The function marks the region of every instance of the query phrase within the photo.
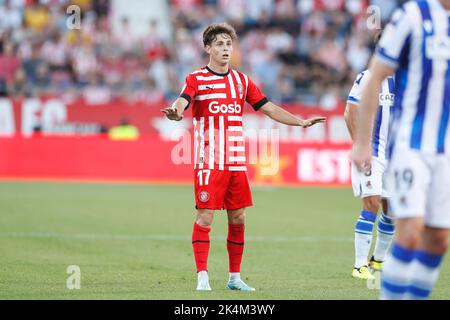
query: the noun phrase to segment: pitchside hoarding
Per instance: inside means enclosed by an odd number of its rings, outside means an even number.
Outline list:
[[[0,99],[0,177],[4,179],[63,179],[78,180],[191,183],[193,178],[192,151],[192,123],[189,109],[181,122],[169,122],[159,111],[165,103],[149,103],[118,100],[103,104],[89,105],[81,100],[69,100],[50,98],[16,100]],[[246,137],[249,176],[253,183],[288,185],[350,185],[350,169],[349,154],[351,146],[343,118],[343,105],[331,111],[297,105],[285,107],[290,111],[302,117],[308,117],[321,114],[327,117],[327,123],[306,129],[281,125],[246,106],[244,114],[244,129]],[[139,138],[129,140],[111,139],[107,131],[125,121],[138,128]]]

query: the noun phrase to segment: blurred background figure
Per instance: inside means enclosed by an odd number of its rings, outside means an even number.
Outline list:
[[[42,137],[60,136],[76,138],[80,136],[96,137],[108,127],[111,139],[145,140],[157,144],[160,150],[191,131],[193,124],[188,111],[179,128],[164,120],[159,111],[179,96],[187,74],[206,65],[208,58],[202,46],[202,31],[210,23],[229,22],[238,31],[239,39],[234,45],[231,67],[249,75],[270,101],[287,108],[291,113],[307,118],[323,114],[328,120],[324,125],[307,131],[293,129],[270,122],[251,111],[245,113],[246,131],[279,130],[281,143],[290,146],[283,162],[286,166],[275,180],[305,183],[349,183],[348,149],[351,141],[344,123],[345,100],[355,78],[366,67],[374,47],[372,37],[377,30],[368,28],[368,20],[378,8],[380,27],[402,1],[363,0],[59,0],[0,0],[0,97],[5,98],[0,100],[0,137],[32,138],[34,128],[41,128]],[[292,147],[296,144],[310,143],[315,152],[307,154],[300,145]],[[22,174],[26,165],[10,160],[17,165],[18,174]],[[11,174],[11,168],[0,165],[0,173]],[[255,178],[260,176],[260,167],[255,163]],[[78,16],[80,24],[67,23]],[[79,11],[67,10],[72,5],[78,6]],[[190,157],[187,151],[183,156],[183,163]],[[16,145],[27,142],[17,138]],[[164,170],[154,171],[163,176]],[[52,143],[49,138],[41,143]],[[111,153],[118,144],[112,144]],[[159,162],[152,158],[148,163]]]
[[[81,96],[99,83],[114,89],[111,97],[124,97],[136,99],[154,97],[157,101],[161,96],[169,100],[176,96],[184,80],[181,75],[205,64],[204,54],[198,45],[203,28],[211,22],[228,21],[236,27],[240,36],[240,42],[233,58],[234,66],[252,75],[271,100],[279,102],[293,102],[309,104],[325,103],[324,109],[331,109],[336,105],[333,101],[343,102],[351,84],[351,80],[366,67],[373,45],[365,23],[366,11],[369,5],[381,6],[381,21],[386,21],[394,9],[401,1],[367,0],[360,1],[348,0],[325,1],[321,0],[156,0],[151,2],[152,10],[147,10],[150,4],[142,1],[102,0],[1,0],[0,5],[0,81],[6,82],[9,96],[21,95],[24,90],[17,90],[18,81],[30,87],[32,94],[50,93],[59,94],[69,91]],[[66,9],[72,3],[81,8],[81,30],[71,30],[66,27]],[[147,90],[151,93],[147,96],[142,92]]]
[[[125,140],[130,141],[137,140],[139,137],[139,130],[134,126],[129,123],[127,119],[122,119],[119,125],[110,129],[108,133],[111,140]]]

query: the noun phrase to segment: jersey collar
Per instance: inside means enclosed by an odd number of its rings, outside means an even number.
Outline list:
[[[229,70],[225,73],[218,73],[214,71],[207,66],[205,68],[211,73],[217,76],[221,76],[223,77],[227,76],[230,72],[230,69],[227,69]]]

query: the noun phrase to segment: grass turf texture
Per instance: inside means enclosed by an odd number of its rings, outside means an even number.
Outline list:
[[[246,245],[242,269],[243,279],[258,290],[254,294],[225,290],[228,262],[225,241],[227,230],[226,214],[217,213],[211,234],[212,239],[209,263],[212,292],[196,293],[196,277],[190,238],[194,216],[192,187],[185,186],[29,183],[4,182],[0,184],[0,299],[377,299],[378,290],[368,290],[366,281],[351,279],[353,259],[353,228],[359,212],[359,201],[353,198],[350,189],[302,188],[273,188],[253,187],[255,207],[247,211]],[[433,295],[434,299],[450,299],[450,265],[448,257],[443,264],[440,279]],[[66,289],[67,270],[68,265],[78,265],[81,269],[81,290]]]

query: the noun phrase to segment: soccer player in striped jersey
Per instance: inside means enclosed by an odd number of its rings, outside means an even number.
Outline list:
[[[238,37],[233,27],[225,23],[209,25],[202,34],[204,47],[210,58],[208,65],[188,75],[180,96],[171,107],[162,110],[170,120],[180,121],[186,108],[191,107],[193,113],[194,131],[194,160],[195,198],[197,212],[192,234],[192,243],[197,273],[197,291],[210,291],[207,262],[210,245],[209,234],[215,210],[227,209],[228,224],[227,248],[229,259],[229,280],[227,286],[230,290],[255,291],[240,279],[240,270],[244,246],[245,208],[253,205],[247,175],[245,145],[242,119],[245,103],[250,104],[255,111],[259,111],[276,121],[291,126],[308,127],[324,121],[324,117],[316,117],[305,120],[299,118],[270,102],[247,75],[230,68],[229,64],[233,51],[233,41]]]
[[[382,276],[381,299],[427,299],[437,281],[443,255],[447,252],[450,223],[450,135],[448,127],[450,112],[450,0],[420,0],[408,2],[395,12],[390,22],[386,27],[370,67],[371,74],[363,92],[359,110],[355,142],[353,146],[352,159],[360,170],[367,171],[370,167],[371,154],[370,143],[370,127],[376,108],[379,89],[384,79],[396,72],[396,94],[392,127],[388,150],[390,156],[387,175],[390,210],[396,220],[396,234],[393,246],[384,266]]]
[[[394,222],[388,215],[388,209],[387,202],[388,194],[383,182],[383,178],[387,164],[386,155],[386,147],[388,139],[390,117],[394,102],[394,77],[389,77],[383,81],[379,95],[378,110],[373,127],[372,142],[372,158],[370,174],[360,173],[352,163],[352,184],[355,197],[360,197],[362,201],[362,210],[355,226],[355,262],[352,277],[362,279],[375,279],[370,271],[369,266],[374,270],[380,271],[384,262],[394,234]],[[350,135],[353,140],[356,124],[356,114],[361,98],[361,92],[367,82],[370,71],[366,70],[357,76],[348,98],[345,114],[345,119]],[[368,264],[368,257],[371,246],[373,229],[381,204],[382,212],[378,221],[376,242],[372,257]],[[374,38],[377,43],[382,32],[378,32]]]

